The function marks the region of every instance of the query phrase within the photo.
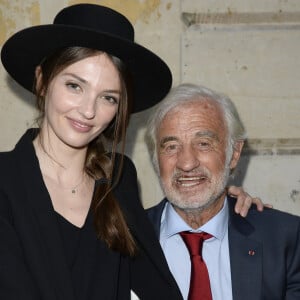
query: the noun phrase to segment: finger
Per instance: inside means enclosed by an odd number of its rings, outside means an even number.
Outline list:
[[[232,197],[236,198],[241,195],[245,194],[245,193],[242,188],[234,186],[229,186],[228,189],[228,194]]]
[[[259,211],[263,211],[265,207],[269,208],[273,208],[274,207],[270,204],[264,204],[261,199],[257,197],[253,198],[249,195],[248,195],[245,200],[243,205],[240,211],[240,215],[244,217],[246,217],[250,208],[252,205],[252,204],[256,205],[257,210]]]
[[[235,207],[235,212],[241,214],[242,211],[248,211],[249,208],[251,204],[251,198],[247,193],[243,192],[237,198],[236,204]]]
[[[246,196],[243,204],[240,211],[240,215],[243,217],[246,217],[250,208],[252,204],[252,200],[254,200],[250,197],[251,196],[247,194]]]
[[[242,188],[234,186],[229,186],[228,189],[228,193],[231,197],[236,198],[237,198],[236,205],[235,203],[235,208],[234,208],[236,213],[239,214],[243,206],[245,200],[248,194],[245,192],[244,191]]]
[[[252,203],[256,205],[257,206],[257,210],[259,211],[263,211],[264,207],[264,205],[261,199],[257,197],[256,198],[252,198]]]

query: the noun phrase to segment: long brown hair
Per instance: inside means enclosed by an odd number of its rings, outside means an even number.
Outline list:
[[[103,183],[96,185],[96,190],[93,197],[91,207],[94,217],[94,221],[97,237],[105,241],[109,248],[131,256],[135,254],[137,249],[135,242],[129,230],[124,216],[112,192],[120,177],[122,169],[126,130],[132,103],[131,90],[131,81],[130,76],[121,60],[116,57],[107,54],[118,71],[121,85],[121,95],[117,114],[105,130],[95,139],[89,144],[86,157],[85,168],[86,173],[96,180],[103,179]],[[35,92],[37,99],[37,107],[40,113],[37,120],[39,125],[41,125],[45,114],[45,105],[44,96],[51,81],[57,74],[70,65],[82,59],[96,55],[102,52],[97,50],[81,47],[69,47],[57,51],[50,56],[44,59],[40,65],[42,76],[41,84],[36,85]],[[115,166],[117,147],[121,154],[118,160],[118,169],[114,170]]]

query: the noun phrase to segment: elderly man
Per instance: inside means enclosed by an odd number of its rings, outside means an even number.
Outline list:
[[[286,213],[266,208],[262,213],[252,208],[245,219],[234,212],[234,200],[225,192],[229,177],[238,163],[246,136],[244,127],[230,98],[203,87],[189,84],[185,84],[174,88],[157,108],[150,121],[147,133],[147,143],[166,198],[156,206],[148,210],[149,217],[154,225],[171,272],[175,279],[184,299],[245,300],[256,300],[260,299],[271,300],[300,300],[300,218]],[[194,249],[203,243],[202,249]]]

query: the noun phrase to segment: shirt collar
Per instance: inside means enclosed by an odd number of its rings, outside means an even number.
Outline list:
[[[161,233],[166,238],[170,237],[182,231],[186,231],[199,232],[204,231],[212,235],[218,239],[222,240],[225,234],[228,227],[228,222],[229,216],[227,198],[226,196],[222,209],[215,216],[202,226],[195,230],[190,227],[177,213],[171,204],[167,202],[163,211],[161,222]]]

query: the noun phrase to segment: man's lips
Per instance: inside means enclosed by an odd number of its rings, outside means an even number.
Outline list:
[[[177,177],[175,181],[176,181],[177,185],[179,185],[183,187],[190,187],[195,186],[201,184],[202,184],[208,180],[208,177],[206,176],[200,175],[202,176],[183,176]]]

